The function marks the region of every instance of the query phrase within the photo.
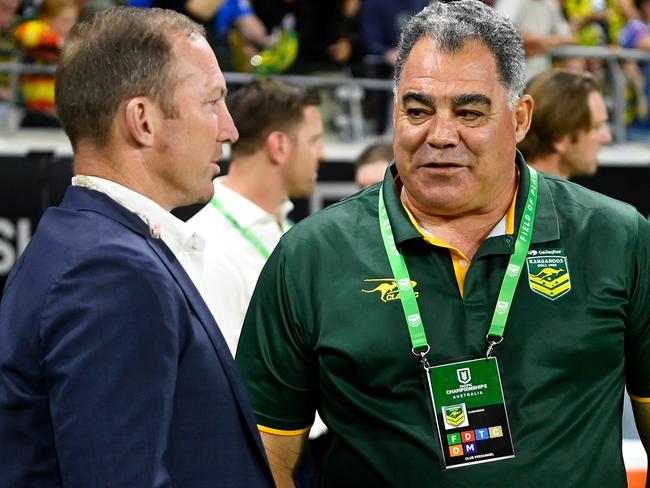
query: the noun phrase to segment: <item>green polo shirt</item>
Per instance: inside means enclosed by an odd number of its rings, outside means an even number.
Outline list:
[[[417,360],[413,354],[404,316],[379,231],[377,210],[378,186],[372,187],[324,210],[297,225],[283,237],[262,272],[245,321],[236,357],[247,382],[260,429],[278,433],[302,431],[312,423],[316,408],[330,429],[330,443],[321,470],[321,487],[503,487],[622,487],[627,485],[621,450],[622,397],[625,383],[633,396],[650,398],[650,224],[631,207],[563,180],[540,174],[538,208],[529,255],[517,287],[503,341],[497,349],[516,458],[445,471],[441,469],[441,451]],[[486,238],[474,257],[465,278],[464,297],[460,294],[448,250],[427,243],[406,215],[394,183],[395,166],[386,174],[386,204],[396,243],[403,254],[413,281],[431,350],[430,363],[486,353],[485,337],[514,240],[513,234]],[[517,229],[529,183],[529,169],[519,155],[520,180],[514,216]]]

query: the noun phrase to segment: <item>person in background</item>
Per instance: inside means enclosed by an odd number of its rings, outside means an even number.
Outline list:
[[[272,79],[260,78],[242,86],[228,96],[227,104],[240,136],[231,147],[231,161],[227,175],[214,180],[214,198],[187,222],[206,237],[203,285],[200,290],[219,326],[234,356],[244,317],[260,271],[283,233],[290,227],[287,217],[293,206],[289,199],[309,197],[315,189],[318,167],[323,157],[323,125],[319,108],[321,101],[318,92]]]
[[[240,55],[249,59],[259,51],[273,46],[279,40],[269,32],[256,14],[252,6],[248,0],[186,0],[185,8],[193,17],[205,22],[213,21],[216,39],[216,52],[225,57],[227,50],[229,61],[234,55],[230,52],[234,49],[241,51]]]
[[[355,162],[355,181],[359,188],[364,189],[377,183],[383,181],[386,170],[393,159],[393,153],[392,146],[389,142],[378,141],[367,146],[360,154]]]
[[[619,42],[622,47],[640,49],[650,51],[650,0],[635,0],[635,5],[639,11],[640,17],[627,23],[620,34]],[[650,116],[647,109],[647,103],[650,98],[650,62],[641,62],[640,69],[644,83],[638,83],[638,98],[643,101],[644,110],[638,110],[627,129],[627,136],[629,139],[636,140],[650,141]]]
[[[578,44],[592,46],[618,43],[620,32],[626,22],[638,18],[638,13],[632,0],[561,0],[561,5],[567,19],[576,35]]]
[[[401,29],[410,17],[428,4],[429,0],[364,0],[361,10],[361,34],[367,56],[364,59],[366,77],[375,78],[390,78],[397,56],[397,46]],[[391,97],[383,92],[370,92],[366,100],[365,109],[368,114],[368,118],[376,124],[374,131],[379,134],[387,133],[390,125],[390,117],[389,112],[392,101]]]
[[[73,28],[61,54],[56,79],[56,110],[73,147],[75,175],[60,207],[49,209],[7,281],[0,307],[0,487],[192,487],[227,486],[269,488],[274,486],[252,415],[248,397],[228,347],[194,283],[202,266],[202,237],[169,212],[176,207],[209,200],[213,194],[212,178],[218,173],[223,144],[235,142],[238,135],[225,104],[226,84],[203,29],[186,17],[170,10],[123,8],[107,9]]]
[[[208,38],[215,52],[219,56],[222,67],[227,70],[233,70],[233,65],[230,36],[236,33],[238,37],[234,40],[237,44],[237,48],[245,51],[244,55],[250,58],[258,50],[271,47],[277,42],[276,38],[270,34],[255,12],[248,0],[128,0],[128,6],[147,8],[151,7],[168,8],[184,14],[207,27]]]
[[[361,10],[361,30],[367,53],[381,56],[384,62],[391,67],[395,64],[397,57],[397,47],[400,32],[402,27],[410,17],[427,5],[428,0],[364,0]]]
[[[44,0],[39,7],[37,19],[24,22],[17,27],[14,34],[18,46],[23,52],[25,62],[37,64],[56,64],[59,53],[67,34],[75,23],[79,14],[78,5],[74,0]],[[25,107],[25,114],[20,126],[25,127],[61,127],[55,113],[54,100],[55,82],[53,74],[26,74],[21,77],[20,85],[22,100]]]
[[[254,10],[266,27],[267,31],[271,32],[275,29],[282,26],[283,21],[289,16],[295,18],[301,16],[300,10],[303,8],[303,1],[319,1],[317,0],[250,0]]]
[[[299,56],[291,71],[296,73],[333,72],[349,71],[358,67],[352,65],[361,62],[363,47],[360,35],[360,16],[361,0],[336,0],[332,1],[314,0],[314,1],[300,1],[297,10],[296,27],[299,38]]]
[[[576,43],[577,40],[562,12],[558,0],[497,0],[494,7],[498,12],[510,19],[520,33],[522,37],[526,54],[527,81],[531,79],[538,74],[551,68],[551,59],[548,51],[553,48]]]
[[[393,163],[383,182],[302,220],[280,240],[261,273],[247,313],[237,351],[237,361],[249,387],[258,425],[278,487],[292,487],[292,475],[316,409],[329,428],[329,441],[320,472],[321,488],[360,486],[414,488],[423,486],[499,488],[505,486],[625,488],[621,425],[624,386],[628,386],[641,439],[650,447],[650,223],[632,207],[564,180],[539,173],[528,166],[516,147],[528,130],[533,112],[533,99],[525,93],[525,60],[522,39],[510,21],[477,0],[459,0],[447,3],[434,2],[410,20],[403,30],[395,66]]]
[[[576,33],[576,41],[578,45],[589,46],[605,46],[611,44],[618,45],[619,34],[626,21],[638,18],[638,13],[631,0],[561,0],[562,9],[571,27],[572,31]],[[579,70],[587,70],[593,73],[600,80],[606,80],[606,70],[603,60],[598,58],[583,59],[579,65],[574,62],[572,66],[566,62],[561,65]],[[634,68],[635,64],[628,62],[623,62],[622,67],[629,83],[633,84],[638,76]]]
[[[535,105],[531,126],[524,139],[518,146],[528,163],[540,171],[566,179],[596,174],[597,168],[597,156],[602,146],[611,143],[612,138],[608,125],[608,112],[600,89],[594,76],[587,72],[558,69],[540,74],[529,83],[526,93],[533,98]]]
[[[361,12],[362,0],[341,0],[337,12],[337,16],[339,23],[339,28],[336,34],[335,42],[327,46],[326,50],[331,60],[340,65],[347,64],[350,68],[353,74],[359,72],[358,64],[365,53],[361,36]]]
[[[14,29],[18,24],[17,12],[20,5],[20,0],[0,0],[0,63],[9,63],[16,62],[17,57],[16,44],[13,34]],[[12,75],[9,73],[0,73],[0,102],[14,101],[14,94],[12,90]]]

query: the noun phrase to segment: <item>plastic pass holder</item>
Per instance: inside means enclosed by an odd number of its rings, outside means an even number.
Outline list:
[[[495,357],[485,358],[485,357],[430,366],[425,368],[442,455],[443,469],[459,468],[475,464],[505,460],[515,456],[497,360]]]

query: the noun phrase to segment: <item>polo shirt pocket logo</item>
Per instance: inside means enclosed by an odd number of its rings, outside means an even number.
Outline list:
[[[361,289],[362,292],[367,293],[372,293],[377,292],[380,300],[384,302],[399,300],[399,294],[398,285],[395,279],[389,278],[377,278],[373,279],[364,279],[364,282],[379,283],[371,289]],[[417,284],[415,281],[411,281],[411,285],[414,289]],[[414,291],[415,297],[419,297],[419,292]],[[367,286],[373,286],[372,284]]]
[[[570,291],[571,287],[570,276],[567,257],[563,255],[563,250],[552,249],[550,250],[538,250],[529,252],[529,256],[526,260],[529,286],[532,291],[541,295],[550,300],[554,300],[564,295]]]

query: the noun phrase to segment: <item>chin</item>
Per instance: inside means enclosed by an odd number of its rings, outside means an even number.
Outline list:
[[[214,189],[212,185],[211,186],[210,191],[205,193],[199,197],[198,197],[196,202],[195,203],[201,204],[205,204],[209,202],[212,198],[214,194]]]
[[[315,189],[315,185],[313,185],[307,188],[297,188],[291,189],[293,190],[289,192],[289,198],[296,198],[298,199],[311,197],[310,196],[314,193]]]
[[[577,173],[572,176],[581,177],[585,177],[592,176],[596,174],[598,168],[597,164],[592,165],[594,166],[589,166],[581,169],[581,170],[575,172]]]

